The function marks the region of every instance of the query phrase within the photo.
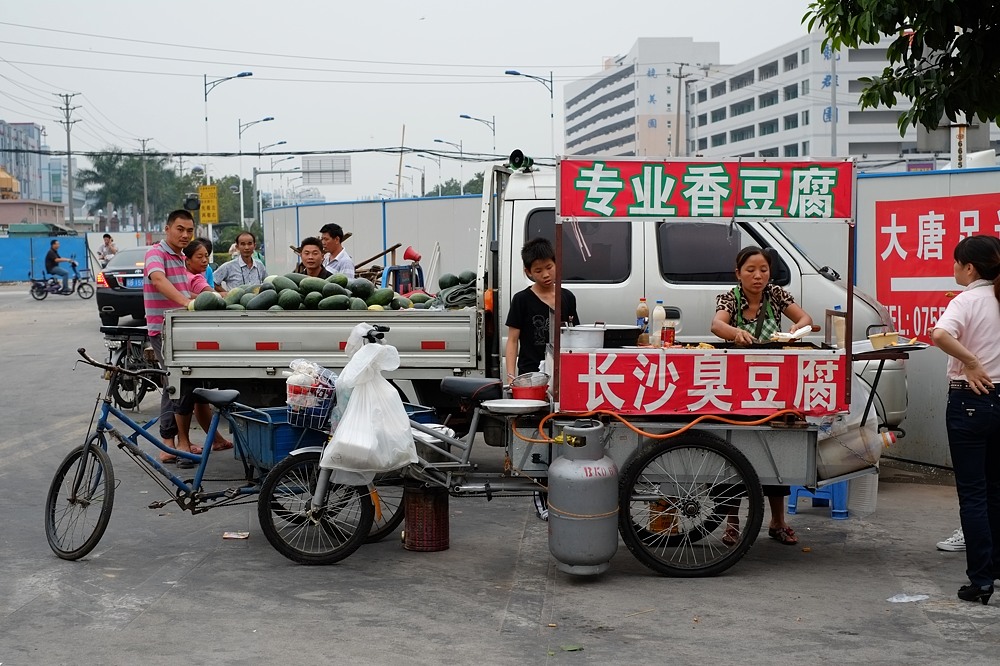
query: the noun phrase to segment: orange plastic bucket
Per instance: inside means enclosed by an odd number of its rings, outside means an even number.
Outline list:
[[[533,386],[521,387],[513,386],[511,387],[513,399],[521,399],[538,400],[547,401],[547,385],[541,385],[539,386]]]

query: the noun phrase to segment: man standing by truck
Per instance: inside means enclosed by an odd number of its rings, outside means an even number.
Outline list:
[[[323,248],[327,252],[322,266],[332,273],[341,273],[350,278],[355,278],[355,269],[353,260],[343,247],[343,242],[345,235],[341,226],[335,223],[328,223],[323,226],[320,232]]]
[[[237,236],[236,244],[240,253],[238,257],[221,265],[213,274],[216,290],[222,294],[240,286],[261,284],[268,274],[264,264],[255,259],[256,241],[254,234],[248,231],[244,231]]]

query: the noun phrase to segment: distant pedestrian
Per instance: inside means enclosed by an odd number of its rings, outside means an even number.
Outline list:
[[[1000,237],[973,234],[959,241],[954,250],[954,278],[965,289],[951,301],[931,332],[933,343],[947,355],[947,375],[949,388],[945,419],[958,496],[962,534],[964,538],[969,584],[961,587],[956,595],[961,599],[987,604],[993,592],[1000,562],[1000,399],[997,388],[1000,383]]]
[[[107,266],[108,262],[118,253],[118,249],[113,240],[112,236],[106,232],[103,236],[103,240],[102,245],[98,248],[97,257],[102,268]]]
[[[240,286],[260,285],[268,274],[264,264],[255,258],[256,238],[252,232],[244,231],[239,234],[236,241],[239,251],[239,257],[223,264],[214,272],[215,289],[219,292],[224,293]]]
[[[344,248],[342,243],[345,239],[345,235],[341,226],[335,223],[327,223],[320,229],[320,236],[326,255],[322,266],[332,273],[341,273],[350,278],[355,278],[355,268],[353,260]]]

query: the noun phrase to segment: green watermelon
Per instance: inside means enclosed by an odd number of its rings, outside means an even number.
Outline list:
[[[367,304],[363,299],[354,297],[356,298],[351,298],[350,303],[349,310],[367,310],[368,308]]]
[[[277,291],[281,292],[289,289],[296,290],[298,289],[298,284],[291,280],[283,276],[275,276],[271,283]]]
[[[257,294],[252,291],[242,294],[240,299],[239,304],[246,308],[256,295]]]
[[[306,276],[299,284],[299,288],[303,293],[314,292],[318,292],[322,293],[323,289],[327,282],[323,279]]]
[[[237,303],[234,304],[230,304],[226,306],[227,311],[228,310],[236,310],[243,311],[247,309],[244,306]]]
[[[197,311],[203,311],[225,309],[226,303],[221,295],[213,291],[206,291],[199,294],[194,300],[191,309]]]
[[[396,295],[392,289],[386,288],[381,288],[375,290],[366,300],[367,305],[373,305],[388,306]]]
[[[227,293],[224,299],[227,305],[234,304],[239,304],[242,297],[245,293],[245,290],[241,287],[237,287]]]
[[[279,296],[273,288],[269,290],[263,290],[252,299],[246,306],[246,310],[266,310],[277,304]]]
[[[277,303],[282,309],[291,310],[297,309],[302,302],[302,297],[296,288],[292,288],[282,290],[279,294]]]
[[[334,273],[329,277],[327,278],[327,282],[332,282],[344,287],[348,287],[349,278],[345,275],[341,273]]]
[[[413,292],[407,297],[415,304],[420,303],[424,303],[432,299],[432,297],[425,293],[421,292]]]
[[[308,276],[298,273],[289,273],[282,276],[292,281],[298,286],[304,278]]]
[[[442,290],[459,285],[460,282],[458,277],[449,273],[445,273],[440,276],[438,281],[439,287]]]
[[[351,292],[346,287],[342,286],[337,283],[328,281],[322,290],[322,294],[326,297],[337,295],[352,296]]]
[[[318,305],[318,309],[323,310],[345,310],[349,308],[351,304],[352,298],[341,294],[336,294],[323,299]]]
[[[357,278],[348,282],[347,287],[351,292],[353,296],[366,301],[375,291],[375,286],[371,281],[364,278]]]
[[[476,273],[472,271],[464,271],[458,275],[458,279],[461,284],[470,284],[476,281],[477,277]]]
[[[324,298],[322,292],[308,292],[303,299],[303,303],[307,309],[317,309],[318,305]]]
[[[268,308],[268,311],[282,311],[285,309],[280,306],[281,305],[275,304]]]

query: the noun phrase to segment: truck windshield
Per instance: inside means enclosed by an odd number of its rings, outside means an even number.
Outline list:
[[[739,224],[732,225],[728,222],[696,222],[686,221],[670,222],[664,221],[657,224],[657,249],[660,271],[664,279],[672,283],[731,284],[735,281],[735,259],[741,248],[748,246],[768,247],[752,230]],[[787,285],[790,281],[790,271],[780,256],[776,256],[772,271],[772,282],[779,285]]]
[[[593,221],[592,220],[563,224],[563,251],[562,282],[567,283],[623,283],[632,272],[631,259],[632,227],[628,221],[610,220]],[[540,236],[555,243],[555,209],[537,209],[528,214],[524,241]]]

